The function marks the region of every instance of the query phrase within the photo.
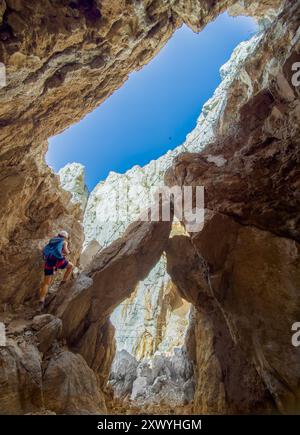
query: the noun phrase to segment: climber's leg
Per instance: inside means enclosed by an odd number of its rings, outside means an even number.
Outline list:
[[[52,279],[52,275],[45,275],[44,278],[43,283],[40,289],[39,295],[40,299],[40,303],[42,303],[43,304],[48,293],[49,287],[51,283]]]
[[[44,280],[39,292],[40,302],[42,306],[43,306],[46,297],[48,293],[49,287],[52,281],[53,276],[55,272],[55,269],[57,260],[54,258],[48,257],[45,262],[44,267]]]
[[[66,269],[65,272],[62,282],[61,282],[62,284],[68,281],[72,272],[74,267],[72,263],[70,262],[68,262],[65,268]]]

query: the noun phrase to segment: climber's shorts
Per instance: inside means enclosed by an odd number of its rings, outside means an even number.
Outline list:
[[[68,266],[69,262],[64,258],[62,259],[58,259],[55,257],[48,257],[45,262],[44,268],[44,272],[45,276],[51,276],[53,275],[55,270],[58,269],[64,269]]]

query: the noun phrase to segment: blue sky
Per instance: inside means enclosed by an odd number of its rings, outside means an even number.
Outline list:
[[[142,166],[183,142],[186,136],[195,126],[203,104],[209,99],[220,82],[219,69],[228,59],[235,46],[243,40],[249,39],[256,30],[255,24],[252,19],[244,17],[235,18],[223,14],[197,35],[185,26],[178,30],[157,56],[140,71],[131,73],[126,83],[99,107],[76,124],[49,140],[49,148],[46,158],[48,164],[56,171],[69,162],[81,162],[86,168],[86,180],[89,191],[101,180],[106,178],[110,170],[122,173],[137,164]]]

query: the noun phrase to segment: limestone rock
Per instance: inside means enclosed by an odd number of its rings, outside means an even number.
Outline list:
[[[225,0],[216,4],[194,0],[189,4],[188,13],[184,2],[134,2],[130,4],[93,0],[84,7],[79,1],[64,3],[43,5],[37,2],[15,3],[12,7],[6,8],[6,3],[1,2],[0,57],[6,68],[7,86],[0,89],[1,145],[0,161],[2,178],[0,196],[1,218],[0,222],[1,276],[1,301],[18,304],[31,297],[39,286],[41,277],[36,274],[36,269],[41,267],[40,249],[50,235],[60,227],[66,228],[72,235],[73,261],[77,262],[83,238],[80,226],[80,211],[68,204],[68,195],[64,195],[54,174],[45,166],[44,159],[48,138],[61,132],[96,107],[124,83],[131,72],[140,68],[152,59],[165,44],[177,28],[185,22],[198,31],[235,1]],[[265,8],[265,1],[260,7],[260,14]],[[19,275],[13,274],[16,268]]]
[[[250,413],[278,411],[299,413],[299,360],[296,349],[291,346],[289,333],[291,324],[299,315],[299,218],[299,88],[293,84],[293,64],[299,60],[299,1],[283,2],[267,0],[237,2],[233,0],[212,1],[115,2],[94,0],[90,2],[24,2],[0,1],[0,58],[6,65],[7,86],[0,89],[1,146],[0,157],[1,178],[0,201],[0,302],[11,309],[35,297],[42,275],[40,250],[50,236],[63,226],[72,234],[73,262],[78,261],[83,240],[80,206],[69,203],[70,195],[60,188],[59,180],[44,163],[47,140],[84,116],[124,83],[129,73],[142,67],[161,49],[176,29],[185,23],[198,32],[221,12],[234,5],[233,13],[244,13],[260,18],[273,17],[252,45],[243,45],[248,55],[242,58],[235,52],[235,59],[240,65],[228,86],[225,99],[209,102],[204,108],[202,120],[211,118],[217,120],[201,154],[186,154],[178,157],[165,179],[169,185],[204,185],[206,189],[206,205],[212,212],[201,233],[192,236],[174,236],[167,245],[170,228],[164,224],[133,224],[122,237],[107,247],[129,224],[113,225],[103,232],[104,243],[91,233],[105,249],[96,256],[85,277],[67,285],[50,307],[61,319],[69,348],[78,350],[82,356],[65,351],[53,356],[45,370],[45,408],[58,413],[100,413],[105,411],[99,387],[103,390],[114,353],[113,328],[107,319],[116,306],[127,298],[141,280],[145,279],[166,248],[168,252],[168,271],[181,296],[196,306],[193,331],[187,342],[191,348],[194,339],[196,370],[195,411],[221,413]],[[18,343],[13,341],[0,351],[3,364],[0,396],[3,413],[28,413],[41,409],[41,368],[40,355],[35,346],[22,338]],[[152,383],[150,374],[141,378],[140,397],[145,399],[151,390],[153,401],[181,397],[172,378],[169,383],[167,370]],[[135,168],[135,181],[147,181],[141,168]],[[233,71],[229,65],[223,68],[223,80],[229,79]],[[197,129],[186,141],[198,145]],[[270,9],[284,6],[278,16]],[[103,191],[110,192],[111,183],[103,187]],[[99,374],[99,386],[95,374],[88,366]],[[187,370],[179,364],[179,373]]]
[[[193,241],[179,237],[170,240],[168,252],[168,270],[185,297],[189,299],[197,308],[195,342],[197,367],[199,375],[195,401],[199,412],[236,412],[239,408],[234,411],[224,407],[224,398],[233,395],[228,403],[237,406],[246,406],[245,412],[249,412],[251,408],[251,394],[245,392],[256,384],[258,389],[252,399],[258,403],[258,391],[261,391],[261,407],[268,404],[267,394],[272,395],[279,409],[283,412],[297,412],[299,405],[297,381],[300,369],[297,349],[291,346],[289,328],[295,321],[299,296],[296,289],[300,286],[300,277],[296,265],[299,261],[299,245],[293,240],[282,238],[256,228],[240,225],[229,217],[207,211],[204,229],[193,237]],[[217,373],[224,372],[224,364],[227,368],[228,378],[219,382],[219,386],[211,381],[219,379]],[[175,254],[182,249],[191,254],[182,260]],[[185,279],[189,267],[189,282]],[[247,385],[240,387],[246,378]],[[214,347],[210,352],[208,342]],[[287,357],[290,364],[283,363]],[[254,367],[248,367],[251,360]],[[237,381],[241,375],[244,380]],[[258,372],[262,380],[256,377]],[[242,400],[239,394],[245,394]]]
[[[143,376],[140,376],[135,380],[133,384],[131,398],[133,401],[137,401],[143,399],[144,399],[149,395],[148,390],[148,381],[147,377]]]
[[[183,297],[187,298],[196,308],[196,320],[194,324],[194,335],[188,341],[189,347],[195,349],[196,383],[194,413],[222,414],[251,413],[251,409],[259,413],[272,411],[272,401],[269,392],[257,373],[256,369],[240,343],[234,342],[229,325],[225,318],[222,307],[215,299],[212,293],[206,263],[196,251],[188,237],[184,236],[176,236],[170,240],[167,251],[168,265],[168,270]],[[185,258],[179,254],[183,248],[185,253]],[[210,244],[214,250],[214,245]]]
[[[8,339],[7,346],[0,348],[0,386],[0,404],[1,414],[20,414],[37,411],[42,405],[42,373],[40,355],[36,348],[32,345],[24,342],[18,345],[16,341]]]
[[[55,235],[62,228],[67,230],[71,236],[70,245],[72,252],[71,259],[76,265],[83,240],[82,226],[79,221],[82,215],[79,207],[69,203],[69,194],[60,189],[58,179],[42,161],[41,157],[27,154],[19,167],[16,162],[15,170],[11,173],[13,164],[9,160],[14,161],[22,158],[23,154],[13,151],[8,160],[4,157],[1,161],[3,166],[1,173],[4,178],[0,195],[0,204],[5,205],[0,221],[1,232],[0,245],[0,302],[18,306],[26,300],[35,298],[43,276],[43,268],[42,249],[51,237]]]
[[[97,240],[101,246],[105,247],[121,236],[129,224],[135,221],[143,209],[152,202],[152,196],[157,188],[164,185],[164,175],[166,171],[172,164],[173,159],[184,151],[193,152],[200,151],[214,139],[218,123],[225,107],[231,83],[243,72],[243,66],[246,59],[251,57],[263,35],[256,35],[248,41],[244,41],[236,47],[227,63],[221,67],[222,81],[215,91],[213,96],[204,105],[195,128],[187,137],[185,142],[156,160],[152,161],[143,167],[135,166],[121,175],[112,171],[104,181],[100,181],[90,194],[84,216],[85,247],[92,240]],[[123,207],[126,202],[126,208]]]
[[[184,344],[184,338],[188,323],[189,309],[189,304],[182,300],[178,294],[166,271],[166,260],[164,254],[150,272],[146,279],[138,283],[130,297],[117,307],[111,316],[111,320],[116,329],[116,343],[118,349],[125,349],[139,359],[152,357],[157,350],[172,353],[174,347]]]
[[[54,320],[55,318],[56,317],[50,314],[40,314],[42,315],[38,315],[33,318],[31,326],[32,326],[32,329],[38,331],[50,322]]]
[[[250,412],[254,408],[260,412],[269,412],[273,402],[281,413],[299,413],[299,366],[296,349],[290,343],[291,338],[290,329],[297,316],[299,275],[295,268],[299,261],[299,240],[298,220],[300,205],[295,186],[300,183],[296,167],[299,160],[299,89],[292,83],[292,65],[299,52],[298,24],[299,8],[293,1],[272,24],[262,37],[250,58],[245,61],[243,79],[234,81],[219,124],[216,139],[199,154],[184,154],[175,159],[172,169],[167,172],[166,181],[171,185],[205,186],[207,210],[203,230],[192,234],[192,242],[182,237],[173,238],[168,250],[168,270],[182,295],[197,307],[194,337],[198,372],[195,400],[197,412]],[[272,46],[281,52],[281,57],[274,59]],[[290,30],[289,35],[282,31],[287,22]],[[177,252],[185,252],[185,258],[179,259]],[[206,355],[200,343],[206,343]],[[225,379],[220,376],[227,372]]]
[[[299,199],[295,189],[298,179],[296,166],[299,159],[299,121],[299,88],[292,85],[292,65],[299,52],[299,40],[296,36],[298,27],[296,23],[295,14],[299,17],[299,10],[294,2],[263,35],[252,54],[243,64],[243,80],[235,79],[231,86],[231,92],[224,108],[217,132],[216,139],[200,153],[185,153],[176,158],[172,169],[167,172],[166,179],[167,184],[178,185],[204,186],[206,207],[233,216],[242,223],[253,225],[286,237],[300,240],[298,228]],[[273,60],[272,48],[282,50],[282,58]],[[282,31],[282,26],[289,21],[290,31],[288,35]],[[212,158],[223,158],[221,167]],[[280,176],[284,173],[284,181]],[[259,64],[259,68],[254,67]]]
[[[253,361],[260,375],[277,405],[278,409],[283,412],[296,412],[299,408],[299,395],[298,380],[300,373],[300,367],[298,355],[298,349],[291,345],[290,327],[296,320],[300,296],[298,290],[300,283],[300,275],[298,266],[300,259],[300,245],[295,241],[277,236],[257,228],[240,226],[235,223],[231,223],[224,216],[208,214],[206,228],[193,240],[195,248],[203,257],[209,266],[212,291],[222,309],[224,316],[231,328],[231,333],[235,340],[245,351],[249,359]],[[223,257],[216,257],[216,246],[213,242],[212,232],[218,237],[218,249]],[[286,358],[290,363],[285,364]],[[222,231],[226,227],[228,231]]]
[[[186,369],[188,365],[186,357],[181,349],[177,349],[176,353],[170,357],[163,354],[155,354],[154,357],[138,362],[134,357],[124,350],[117,353],[115,358],[110,376],[110,384],[113,388],[115,397],[124,399],[127,395],[135,405],[144,406],[159,404],[167,404],[174,407],[183,405],[193,400],[194,393],[193,368],[191,365]]]
[[[79,120],[103,101],[127,79],[129,73],[140,68],[152,59],[159,50],[164,46],[176,29],[185,23],[198,32],[219,14],[235,3],[235,0],[223,0],[215,4],[207,1],[200,3],[196,0],[192,0],[187,6],[184,1],[144,2],[127,5],[95,0],[83,7],[81,2],[42,5],[38,4],[21,4],[8,9],[5,15],[1,37],[0,57],[7,67],[8,84],[5,90],[1,89],[1,98],[6,103],[0,106],[4,118],[3,137],[17,148],[19,143],[23,147],[28,143],[35,149],[41,143]],[[266,11],[270,9],[270,1],[255,2],[256,8],[249,2],[245,2],[241,12],[263,16]],[[35,126],[34,142],[31,128],[33,119],[38,121]],[[280,2],[275,0],[271,3],[275,9]],[[6,133],[11,126],[14,134],[10,136]],[[32,44],[33,39],[37,41],[36,45]],[[27,92],[22,92],[25,85]]]
[[[6,4],[5,0],[1,0],[0,3],[0,23],[2,23],[2,21],[3,15],[6,9]]]
[[[65,351],[56,356],[51,359],[48,365],[43,378],[43,387],[44,399],[46,408],[59,414],[102,414],[106,412],[104,400],[99,390],[97,380],[95,374],[88,366],[85,361],[80,355],[76,355],[71,352]]]
[[[80,265],[82,269],[84,269],[89,266],[89,265],[93,260],[95,256],[101,248],[100,243],[96,240],[91,240],[85,248],[81,254],[80,259]]]
[[[88,198],[89,193],[85,183],[85,171],[84,166],[78,163],[70,163],[60,169],[58,173],[62,187],[67,191],[71,193],[72,197],[72,201],[79,204],[84,211],[85,209]]]
[[[115,397],[124,398],[129,395],[130,397],[133,387],[133,383],[137,377],[137,371],[138,363],[136,359],[130,354],[125,350],[116,353],[112,366],[110,374],[110,383],[113,388]]]
[[[39,343],[38,347],[40,351],[44,353],[48,351],[51,347],[54,341],[55,340],[61,337],[62,331],[62,322],[59,318],[55,318],[40,329],[37,334],[37,338]]]

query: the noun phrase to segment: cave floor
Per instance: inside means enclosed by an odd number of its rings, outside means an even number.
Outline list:
[[[127,401],[123,401],[116,399],[111,400],[107,400],[107,409],[109,415],[193,415],[193,403],[188,404],[183,406],[171,407],[167,404],[147,405],[140,405],[133,402]]]

